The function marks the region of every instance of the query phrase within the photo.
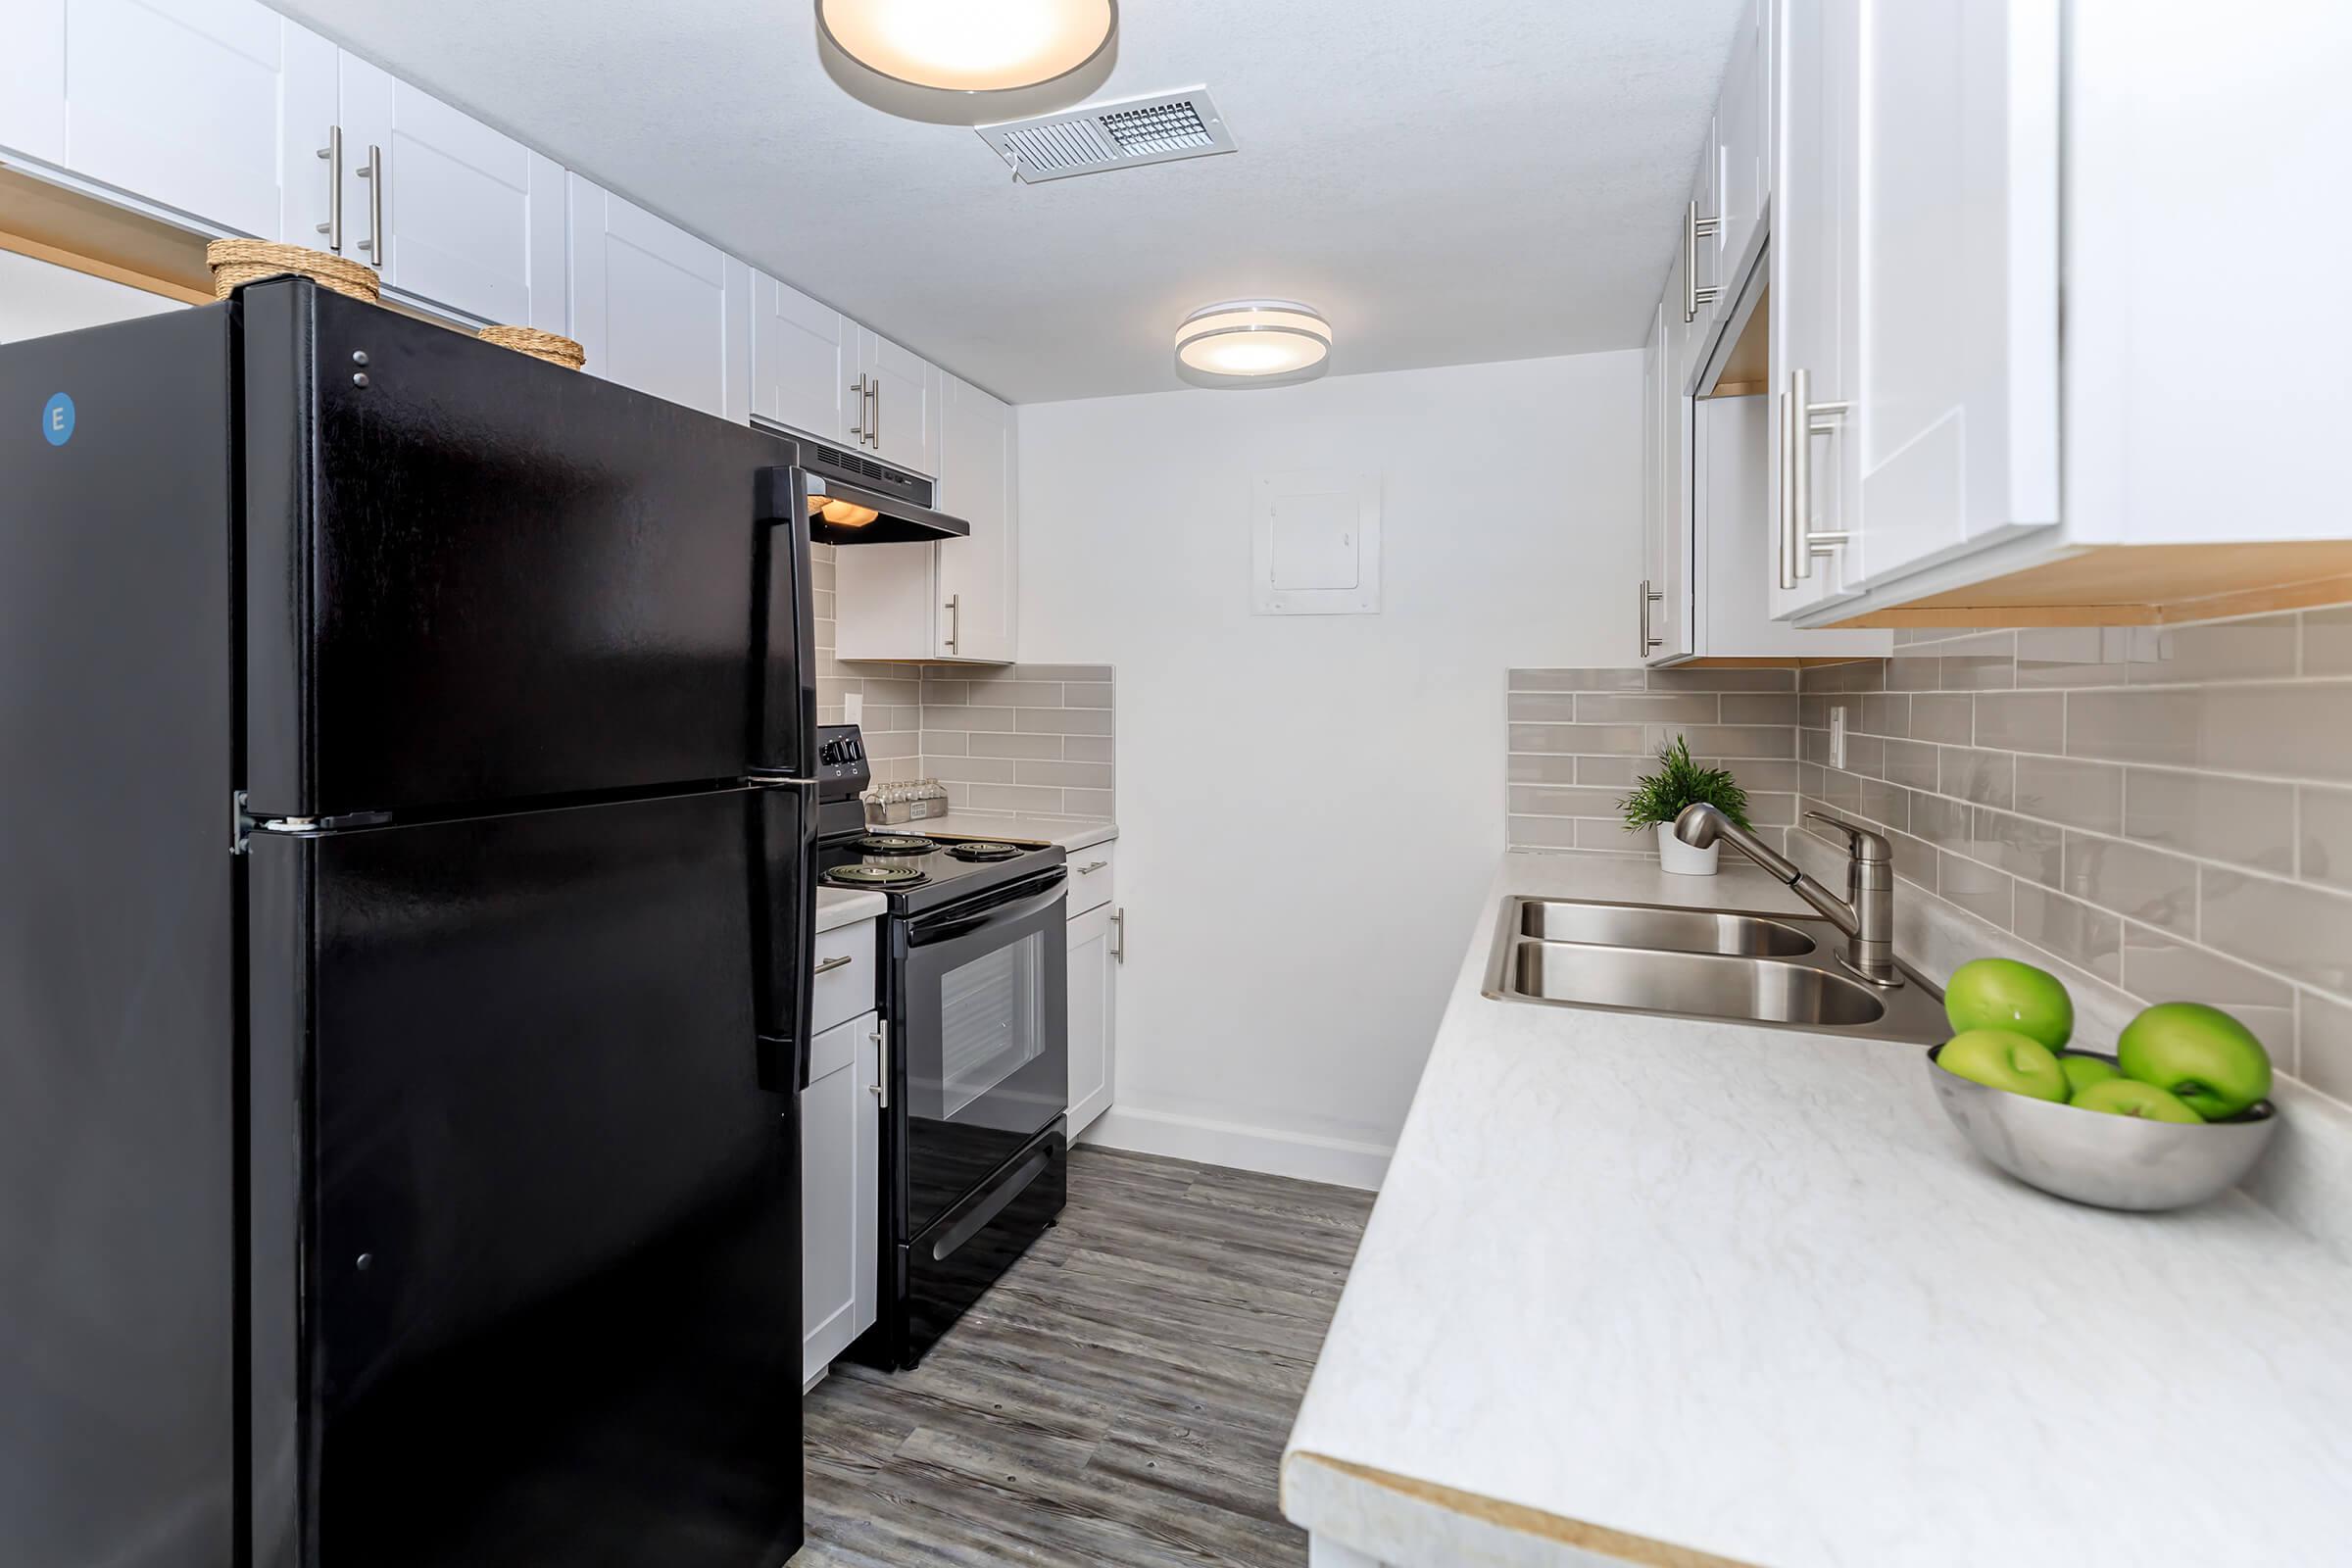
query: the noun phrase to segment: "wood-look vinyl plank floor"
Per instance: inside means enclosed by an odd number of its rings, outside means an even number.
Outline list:
[[[794,1568],[1295,1568],[1305,1561],[1305,1538],[1279,1514],[1278,1457],[1373,1202],[1367,1193],[1083,1146],[1070,1153],[1068,1204],[1060,1220],[910,1373],[886,1374],[842,1364],[805,1399],[808,1540]]]

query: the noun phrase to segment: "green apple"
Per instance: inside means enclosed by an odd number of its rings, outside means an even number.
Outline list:
[[[2041,1100],[2062,1102],[2068,1099],[2068,1080],[2054,1054],[2040,1041],[2014,1031],[1995,1029],[1973,1029],[1956,1035],[1939,1049],[1936,1064],[1956,1075],[2000,1090]]]
[[[2064,1054],[2059,1057],[2061,1067],[2067,1078],[2071,1094],[2078,1095],[2089,1085],[2122,1077],[2120,1068],[2112,1061],[2099,1056],[2076,1054]]]
[[[2103,1113],[2166,1122],[2200,1124],[2206,1119],[2179,1098],[2154,1085],[2118,1076],[2089,1086],[2077,1093],[2071,1103],[2076,1107]]]
[[[2026,963],[2002,958],[1982,958],[1965,963],[1955,971],[1946,987],[1945,1011],[1955,1034],[1985,1028],[2026,1034],[2055,1053],[2072,1037],[2074,1007],[2065,987],[2054,975]]]
[[[2125,1076],[2167,1090],[2209,1121],[2232,1117],[2266,1097],[2272,1088],[2272,1062],[2262,1044],[2239,1020],[2218,1008],[2195,1003],[2167,1003],[2147,1007],[2125,1028],[2118,1040],[2118,1060]]]

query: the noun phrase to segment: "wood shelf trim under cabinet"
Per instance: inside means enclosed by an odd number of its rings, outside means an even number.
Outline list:
[[[151,293],[192,304],[209,304],[215,299],[205,257],[208,236],[136,214],[5,167],[0,167],[0,249]]]
[[[1642,1568],[1751,1568],[1740,1561],[1639,1536],[1538,1509],[1300,1449],[1292,1456],[1292,1462],[1321,1467],[1346,1478],[1391,1492],[1412,1503],[1439,1508],[1506,1531],[1532,1536]]]
[[[2328,540],[2096,547],[2021,571],[1832,622],[1839,627],[2021,627],[2094,625],[2158,625],[2352,603],[2352,539]]]

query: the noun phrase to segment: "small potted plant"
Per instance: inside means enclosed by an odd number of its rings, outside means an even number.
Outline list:
[[[1746,814],[1747,796],[1729,770],[1701,766],[1691,759],[1686,739],[1678,737],[1671,747],[1660,750],[1658,770],[1639,777],[1632,791],[1618,803],[1630,832],[1654,825],[1663,870],[1680,874],[1703,875],[1716,873],[1719,844],[1700,849],[1683,843],[1674,835],[1673,824],[1683,808],[1697,802],[1714,806],[1741,829],[1753,830]]]

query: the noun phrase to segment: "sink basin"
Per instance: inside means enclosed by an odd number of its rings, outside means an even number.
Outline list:
[[[1520,933],[1548,941],[1689,953],[1779,957],[1798,956],[1816,952],[1816,940],[1793,923],[1755,915],[1641,906],[1532,900],[1521,905]]]
[[[1504,903],[1483,993],[1501,1001],[1702,1019],[1934,1045],[1949,1035],[1938,991],[1906,970],[1905,984],[1890,989],[1871,986],[1843,969],[1837,956],[1844,937],[1823,918],[1514,897]]]
[[[1818,969],[1783,961],[1733,958],[1720,956],[1632,950],[1542,942],[1521,942],[1512,958],[1512,991],[1523,997],[1599,1006],[1766,1022],[1848,1027],[1878,1022],[1887,1010],[1869,987]]]

